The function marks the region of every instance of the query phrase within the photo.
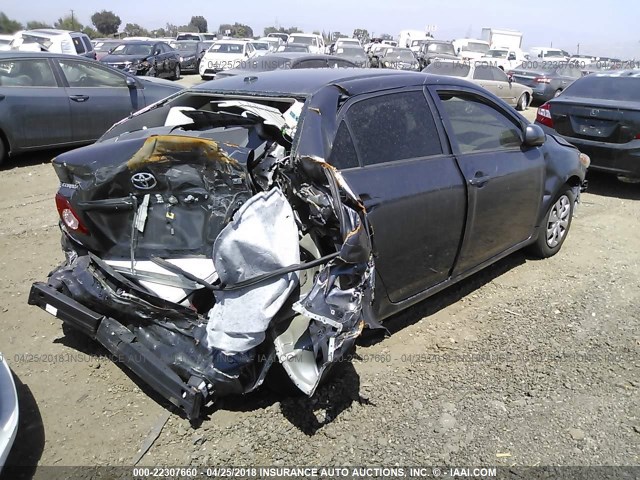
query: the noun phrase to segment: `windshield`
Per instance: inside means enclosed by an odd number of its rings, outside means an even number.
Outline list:
[[[198,42],[173,42],[169,45],[173,48],[179,51],[193,51],[197,50]]]
[[[469,42],[469,43],[461,48],[462,51],[476,52],[486,54],[489,50],[489,45],[482,43],[473,42]]]
[[[148,56],[152,54],[153,44],[120,44],[112,51],[111,55],[144,55]]]
[[[458,77],[467,77],[471,68],[468,64],[457,62],[438,62],[430,64],[427,68],[423,70],[424,72],[438,75]]]
[[[488,50],[486,56],[494,58],[507,58],[508,51],[506,50]]]
[[[407,62],[412,62],[416,61],[415,57],[410,50],[402,50],[394,49],[385,54],[385,59],[397,60]]]
[[[341,56],[359,58],[366,58],[366,55],[363,49],[358,47],[353,47],[344,46],[337,48],[336,55]]]
[[[261,50],[265,51],[269,50],[269,44],[265,42],[253,42],[252,44],[256,50]]]
[[[455,55],[455,51],[453,45],[451,44],[433,43],[428,45],[427,50],[428,52],[433,53],[443,53]]]
[[[278,48],[278,52],[307,52],[308,54],[309,50],[306,45],[301,45],[297,44],[299,45],[283,45],[279,47]]]
[[[209,52],[218,53],[238,54],[242,54],[244,49],[242,44],[240,44],[214,43],[209,50]]]
[[[300,44],[317,46],[317,39],[314,37],[301,36],[297,36],[293,35],[295,36],[290,36],[288,42],[291,43],[295,43]]]
[[[200,40],[201,38],[199,34],[191,34],[187,33],[185,34],[181,34],[177,36],[176,40]]]
[[[560,50],[547,50],[544,54],[545,57],[563,57],[564,55],[562,51]]]
[[[631,102],[640,102],[640,77],[628,77],[600,76],[596,74],[592,74],[582,78],[574,82],[566,88],[563,96],[572,96],[588,98],[593,98]]]
[[[424,44],[428,42],[429,41],[422,39],[424,40],[413,40],[411,44],[412,47],[419,46]]]

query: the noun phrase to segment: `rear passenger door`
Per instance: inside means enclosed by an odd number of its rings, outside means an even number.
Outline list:
[[[465,185],[454,158],[442,144],[443,131],[432,115],[433,107],[420,89],[389,92],[355,97],[345,104],[338,119],[339,125],[329,162],[341,170],[343,175],[356,194],[363,200],[374,235],[374,247],[377,253],[376,267],[391,302],[399,302],[417,294],[447,279],[453,266],[464,229],[466,202]]]
[[[501,69],[497,67],[491,66],[489,68],[491,72],[497,91],[497,96],[503,100],[507,103],[511,105],[515,105],[516,101],[514,90],[507,74]]]
[[[126,83],[126,75],[104,66],[97,62],[86,60],[61,58],[54,60],[58,63],[67,85],[64,89],[70,102],[73,136],[76,141],[92,141],[100,137],[111,126],[116,122],[127,116],[133,111],[138,109],[138,92],[136,88],[129,89]]]
[[[71,118],[69,100],[64,88],[58,83],[50,62],[47,58],[36,58],[10,59],[0,60],[0,128],[8,137],[11,148],[15,150],[63,144],[72,141]]]
[[[491,71],[491,66],[483,64],[478,64],[475,68],[473,75],[473,79],[476,84],[484,88],[493,94],[498,96],[498,91],[497,86]]]

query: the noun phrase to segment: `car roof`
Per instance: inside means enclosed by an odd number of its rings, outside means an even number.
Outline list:
[[[224,40],[219,40],[215,41],[215,43],[224,44],[244,44],[249,42],[249,40],[238,40],[222,39]]]
[[[250,94],[269,93],[296,96],[310,96],[325,86],[333,84],[339,85],[346,89],[345,85],[359,83],[363,85],[369,82],[375,86],[375,90],[415,85],[443,83],[450,85],[468,86],[473,85],[465,80],[421,73],[387,69],[337,68],[318,68],[316,69],[283,69],[266,72],[259,72],[222,78],[203,83],[192,87],[190,91],[221,92],[233,92]]]
[[[125,40],[120,42],[122,43],[120,44],[133,45],[145,45],[159,43],[168,43],[163,41],[149,40]]]
[[[62,54],[47,52],[40,52],[18,51],[0,51],[0,59],[6,60],[7,59],[32,58],[44,57],[47,58],[63,58],[76,60],[85,58],[84,57],[77,55]],[[91,61],[95,61],[87,59],[85,60]]]

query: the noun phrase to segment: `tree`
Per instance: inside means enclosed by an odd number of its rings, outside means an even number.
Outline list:
[[[23,30],[23,25],[19,22],[8,18],[3,12],[0,12],[0,34],[7,34],[14,33],[19,30]]]
[[[358,38],[356,39],[360,40],[361,44],[364,44],[368,42],[370,37],[368,31],[365,29],[355,29],[353,32],[353,38]]]
[[[52,26],[51,25],[44,22],[36,21],[28,21],[26,25],[26,29],[30,30],[37,29],[48,28],[52,28]]]
[[[121,18],[115,14],[111,11],[102,10],[102,11],[94,13],[91,17],[91,21],[96,28],[98,32],[106,36],[116,34],[121,24]]]
[[[266,36],[270,33],[284,33],[288,34],[297,33],[301,33],[303,32],[296,27],[291,27],[287,28],[271,26],[270,27],[266,27],[264,30],[264,36]]]
[[[103,35],[96,30],[89,26],[85,26],[82,30],[82,33],[84,33],[92,39],[102,36]]]
[[[124,28],[124,32],[125,36],[130,37],[140,36],[145,37],[149,37],[150,33],[145,29],[139,25],[135,24],[127,23]]]
[[[167,37],[171,37],[175,38],[177,36],[178,32],[179,31],[177,26],[173,24],[167,23],[165,29],[164,28]]]
[[[393,40],[393,36],[389,34],[385,33],[382,33],[380,36],[381,40]]]
[[[253,37],[253,32],[252,28],[247,25],[241,24],[237,22],[232,25],[230,24],[224,24],[220,25],[218,32],[220,35],[224,35],[239,38],[249,38]]]
[[[192,16],[189,24],[197,28],[199,33],[205,33],[209,30],[207,30],[208,26],[207,21],[203,16]]]
[[[177,27],[177,32],[187,32],[198,33],[199,31],[197,27],[191,24],[187,24],[189,25],[184,25]]]
[[[74,16],[68,15],[60,18],[53,24],[55,28],[64,30],[81,31],[84,27],[80,22],[76,20]]]

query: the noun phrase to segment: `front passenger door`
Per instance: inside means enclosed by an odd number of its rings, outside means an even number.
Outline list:
[[[535,227],[543,194],[545,163],[540,147],[523,147],[523,127],[516,117],[484,95],[462,87],[448,88],[443,86],[432,88],[445,123],[446,128],[460,167],[466,181],[468,193],[467,225],[460,255],[454,271],[454,276],[473,268],[530,238]]]
[[[92,141],[98,138],[112,125],[144,105],[138,105],[139,98],[136,87],[131,89],[127,86],[125,75],[121,73],[92,61],[67,59],[57,59],[67,84],[65,88],[70,101],[71,111],[71,121],[74,140],[79,141]]]

